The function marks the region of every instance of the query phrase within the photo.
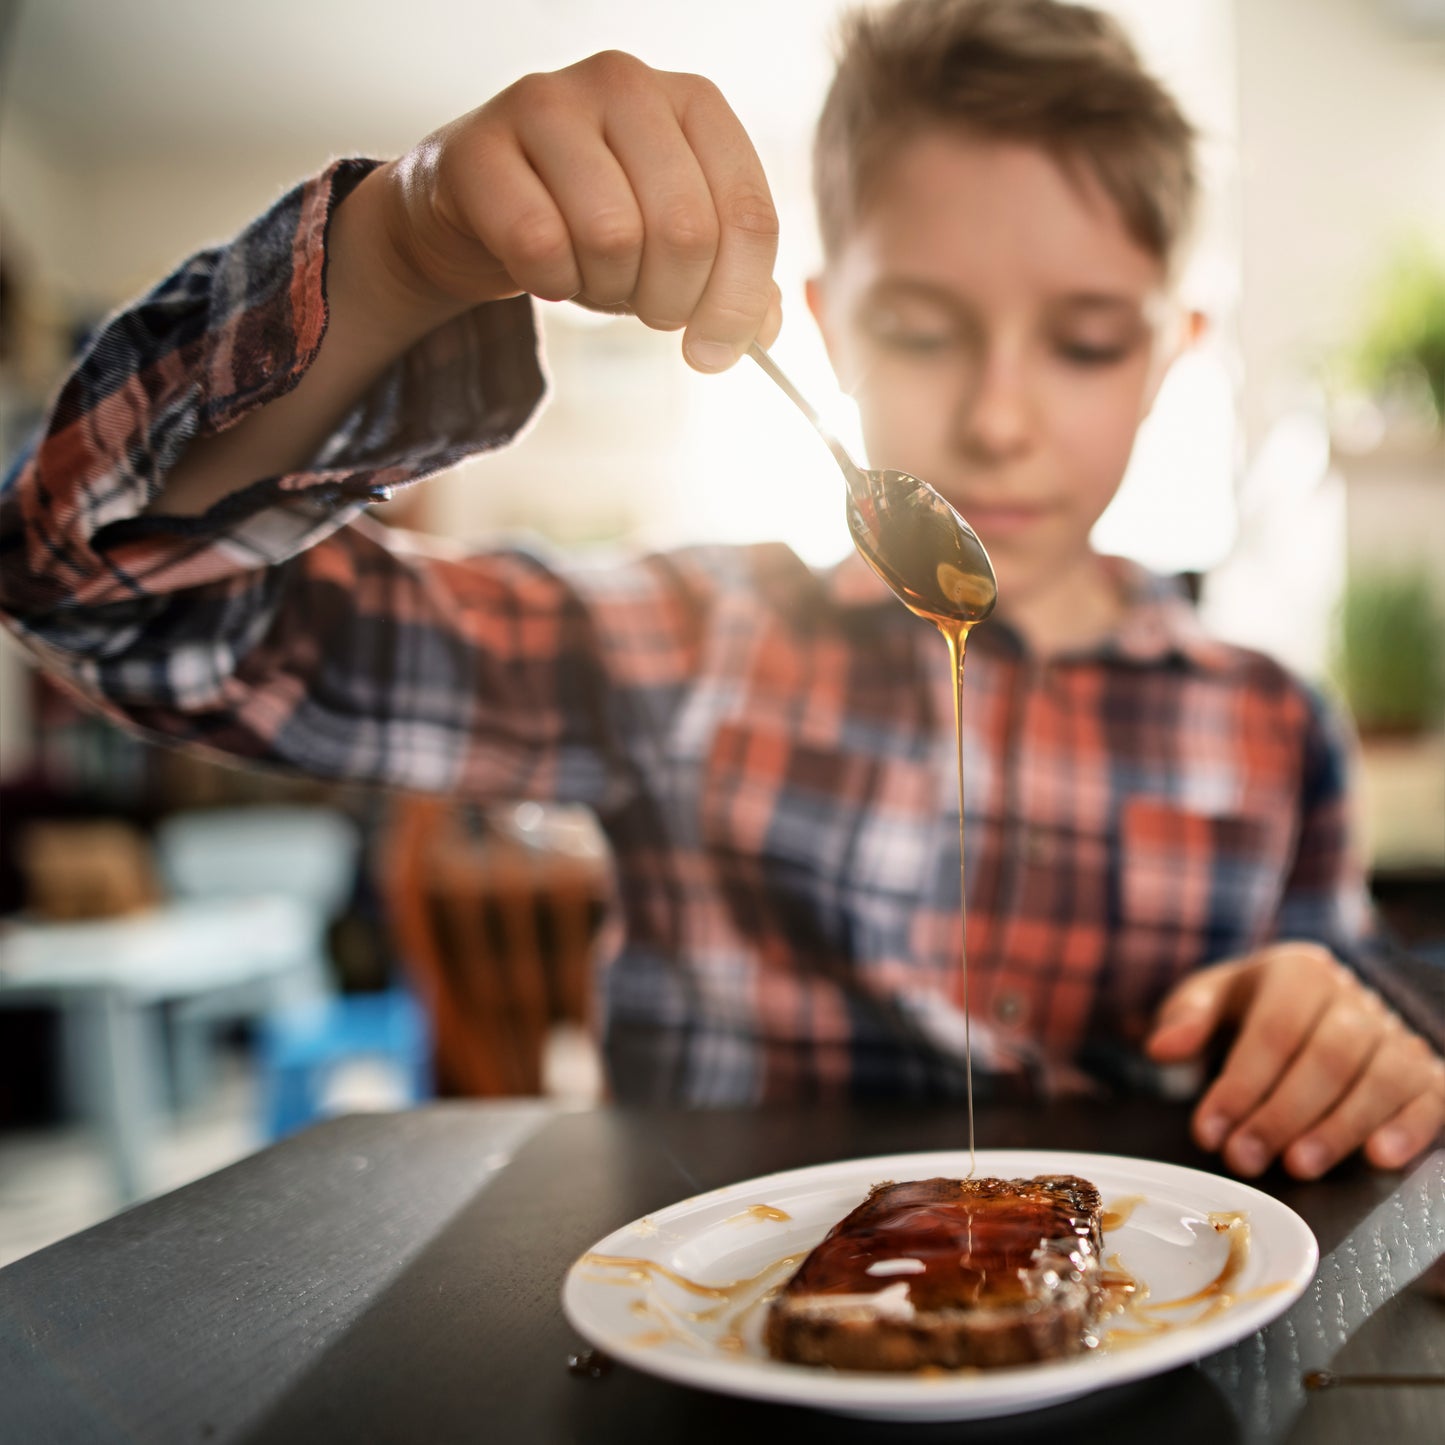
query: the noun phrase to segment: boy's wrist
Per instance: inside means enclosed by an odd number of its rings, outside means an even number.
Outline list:
[[[484,294],[468,295],[438,282],[435,266],[427,265],[428,248],[417,235],[417,207],[400,170],[403,162],[391,161],[377,168],[336,208],[328,248],[328,301],[333,321],[365,328],[373,344],[400,355],[421,337],[491,297]]]

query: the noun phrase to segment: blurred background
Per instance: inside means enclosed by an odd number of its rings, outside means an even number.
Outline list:
[[[0,1264],[339,1107],[384,1107],[434,1091],[595,1097],[599,1080],[585,1039],[588,960],[606,911],[606,852],[588,816],[529,804],[446,818],[423,805],[237,771],[149,748],[78,710],[0,639]],[[1169,378],[1098,545],[1192,579],[1209,624],[1337,690],[1361,728],[1364,823],[1378,901],[1401,941],[1427,954],[1445,935],[1445,595],[1445,0],[1111,0],[1203,134],[1206,210],[1184,289],[1214,323],[1207,343]],[[561,66],[609,46],[717,80],[759,146],[783,221],[778,271],[788,317],[775,353],[812,396],[836,394],[801,295],[817,256],[809,192],[810,131],[828,78],[838,0],[734,0],[716,13],[663,0],[408,0],[254,0],[240,8],[154,0],[13,0],[0,8],[0,446],[8,463],[96,321],[200,247],[231,234],[293,184],[339,155],[391,156],[527,72]],[[523,444],[407,493],[382,514],[397,525],[462,537],[523,529],[580,550],[779,537],[819,564],[847,548],[832,461],[753,367],[703,379],[680,363],[676,338],[565,306],[541,308],[554,398]],[[848,435],[856,429],[842,400],[830,418]]]

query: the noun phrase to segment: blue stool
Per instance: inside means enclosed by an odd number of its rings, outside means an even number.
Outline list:
[[[416,1103],[432,1094],[429,1030],[423,1010],[406,990],[398,988],[382,993],[333,996],[267,1016],[259,1029],[257,1057],[261,1075],[262,1130],[268,1142],[278,1140],[325,1115],[325,1097],[332,1078],[343,1066],[359,1060],[378,1060],[394,1065],[405,1103]]]

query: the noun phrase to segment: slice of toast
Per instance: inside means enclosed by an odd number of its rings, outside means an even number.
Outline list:
[[[902,1371],[926,1368],[990,1367],[1053,1359],[1081,1352],[1095,1344],[1091,1331],[1100,1310],[1101,1197],[1095,1186],[1075,1176],[1047,1176],[1030,1179],[935,1179],[879,1185],[812,1250],[770,1306],[764,1335],[769,1352],[779,1360],[853,1370]]]

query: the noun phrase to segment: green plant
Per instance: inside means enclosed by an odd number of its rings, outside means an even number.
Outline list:
[[[1379,277],[1367,299],[1363,329],[1352,350],[1352,369],[1359,383],[1378,395],[1398,386],[1424,386],[1432,402],[1437,423],[1445,424],[1445,260],[1422,239],[1402,245]]]
[[[1415,732],[1439,726],[1445,713],[1445,625],[1427,573],[1419,569],[1411,571],[1378,571],[1350,578],[1340,605],[1334,673],[1361,732]]]

